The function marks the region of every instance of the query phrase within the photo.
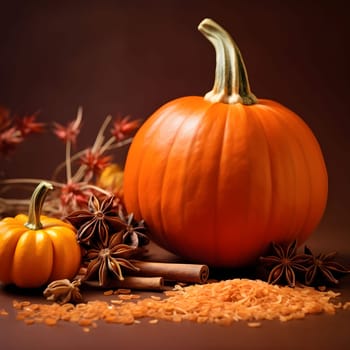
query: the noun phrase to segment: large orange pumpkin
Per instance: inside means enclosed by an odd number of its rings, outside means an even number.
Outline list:
[[[296,238],[300,244],[305,241],[318,225],[326,206],[328,186],[327,173],[323,157],[317,140],[305,122],[293,112],[276,102],[264,99],[258,99],[251,93],[244,64],[240,52],[229,34],[212,20],[204,19],[198,28],[215,47],[217,64],[214,87],[205,97],[189,96],[170,101],[154,113],[143,125],[135,136],[127,156],[124,178],[124,192],[126,207],[138,219],[144,218],[150,229],[151,238],[161,246],[187,259],[215,266],[236,267],[252,263],[265,252],[271,241],[288,243]]]

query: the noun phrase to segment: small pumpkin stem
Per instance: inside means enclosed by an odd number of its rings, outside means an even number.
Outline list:
[[[42,228],[42,225],[40,219],[41,214],[43,205],[47,194],[49,190],[53,190],[53,185],[45,181],[41,181],[36,188],[33,193],[30,201],[28,215],[28,221],[24,224],[28,229],[33,230],[38,230]]]
[[[220,26],[212,20],[207,18],[205,19],[199,24],[198,29],[214,46],[216,53],[216,64],[215,79],[213,89],[206,94],[204,99],[213,102],[221,102],[230,104],[241,103],[245,105],[251,105],[257,103],[257,99],[250,89],[247,73],[240,51],[230,35]]]

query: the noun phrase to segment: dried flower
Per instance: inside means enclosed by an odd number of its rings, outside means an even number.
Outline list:
[[[291,287],[295,287],[296,281],[296,272],[306,270],[305,264],[309,258],[304,254],[297,254],[297,241],[295,240],[288,245],[281,245],[274,242],[271,245],[273,251],[273,255],[262,257],[261,256],[260,260],[266,267],[270,268],[268,283],[274,284],[279,283],[287,283]]]
[[[83,298],[80,292],[79,287],[82,281],[78,280],[71,282],[67,279],[60,279],[62,280],[57,280],[50,283],[44,291],[43,293],[47,300],[58,302],[61,304],[64,304],[70,302],[78,303],[82,302]]]
[[[120,280],[124,279],[122,271],[122,267],[136,271],[140,270],[128,260],[138,252],[138,250],[123,243],[123,231],[119,232],[111,235],[106,246],[99,241],[92,242],[92,245],[87,252],[84,258],[88,263],[86,274],[84,279],[89,280],[93,278],[96,273],[98,276],[99,284],[102,286],[106,286],[111,276],[116,277]]]
[[[125,223],[117,216],[117,212],[114,208],[114,196],[108,196],[100,202],[98,198],[94,195],[92,195],[89,200],[88,205],[88,210],[80,210],[72,213],[65,218],[78,229],[77,234],[79,243],[83,243],[90,244],[92,239],[97,237],[102,243],[103,246],[106,247],[109,239],[109,233],[119,231],[125,228]]]
[[[110,158],[107,152],[123,147],[132,141],[131,137],[124,139],[128,135],[139,125],[139,121],[131,121],[128,116],[115,122],[114,132],[117,136],[110,136],[107,140],[105,133],[112,120],[112,116],[107,116],[101,126],[91,147],[86,150],[71,154],[72,147],[77,141],[81,126],[82,118],[82,108],[79,108],[75,120],[64,126],[56,122],[54,132],[58,138],[65,142],[65,161],[56,167],[50,180],[57,190],[51,195],[45,207],[45,213],[57,217],[62,218],[71,213],[85,208],[91,195],[109,195],[114,191],[115,202],[119,202],[118,207],[122,206],[122,190],[107,189],[98,182],[98,174],[110,163]],[[42,131],[43,125],[36,122],[36,114],[24,117],[22,121],[12,121],[8,110],[0,107],[0,155],[6,155],[23,141],[23,137],[30,133]],[[6,185],[1,188],[2,194],[15,186],[36,186],[41,179],[20,178],[0,180],[1,184]],[[16,213],[19,206],[24,207],[28,201],[8,198],[0,198],[0,215],[10,212]],[[64,181],[59,178],[62,170],[66,172]]]
[[[111,160],[111,156],[104,156],[98,152],[95,152],[90,148],[85,151],[84,155],[80,158],[81,163],[87,167],[86,174],[87,172],[86,177],[89,177],[90,173],[92,175],[98,175],[110,164]]]
[[[60,192],[60,201],[63,208],[65,208],[64,212],[69,212],[67,211],[75,210],[78,208],[82,208],[86,206],[91,195],[92,195],[92,191],[88,189],[88,190],[82,188],[82,183],[77,183],[69,182],[63,185]]]
[[[123,117],[119,116],[117,117],[116,117],[113,123],[113,127],[111,131],[116,140],[119,141],[123,140],[128,136],[132,134],[140,125],[141,124],[141,120],[130,120],[130,116],[127,116]]]
[[[12,151],[13,151],[18,144],[22,143],[24,139],[23,138],[20,131],[15,128],[16,127],[12,127],[0,133],[0,151],[3,155],[7,155]]]
[[[15,149],[17,145],[23,142],[27,136],[33,133],[38,133],[43,131],[44,124],[36,122],[36,114],[31,115],[22,117],[11,117],[9,110],[5,108],[0,106],[0,154],[7,155]]]
[[[9,109],[6,108],[0,105],[0,132],[6,128],[10,125],[10,113]]]
[[[33,115],[28,115],[17,119],[16,124],[17,128],[20,132],[22,136],[26,136],[35,133],[42,133],[44,130],[44,125],[46,124],[42,123],[36,122],[37,114],[31,114]]]
[[[82,114],[78,112],[76,119],[70,122],[65,126],[62,125],[58,123],[54,123],[54,134],[60,139],[66,143],[71,142],[72,144],[76,144],[78,134],[80,133],[81,124],[82,118]]]
[[[350,273],[350,270],[345,267],[339,263],[334,260],[338,252],[323,253],[317,254],[319,255],[314,255],[309,247],[305,246],[304,251],[307,257],[310,257],[307,261],[307,267],[305,277],[305,283],[308,285],[320,285],[326,282],[334,284],[338,284],[339,282],[338,278],[342,275]]]

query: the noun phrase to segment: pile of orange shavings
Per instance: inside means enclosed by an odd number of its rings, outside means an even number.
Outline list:
[[[22,320],[27,324],[42,323],[53,326],[61,320],[78,324],[87,332],[97,327],[99,320],[107,323],[128,324],[140,323],[141,319],[148,318],[148,323],[155,324],[160,320],[175,322],[190,321],[198,323],[210,323],[222,325],[230,325],[239,321],[246,321],[249,327],[259,327],[262,320],[278,320],[283,322],[298,319],[302,319],[311,314],[335,314],[338,309],[350,309],[350,302],[343,303],[334,301],[341,294],[330,291],[320,291],[310,287],[298,287],[292,288],[273,285],[259,280],[239,279],[232,279],[218,282],[194,285],[184,287],[176,286],[174,290],[166,291],[162,294],[143,298],[135,294],[116,294],[112,292],[104,294],[112,296],[109,301],[96,300],[74,305],[69,303],[62,305],[56,303],[50,304],[36,304],[25,301],[19,302],[15,301],[13,305],[17,312],[17,319]]]

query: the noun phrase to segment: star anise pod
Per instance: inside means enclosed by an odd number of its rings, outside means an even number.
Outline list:
[[[107,248],[109,237],[109,232],[116,232],[125,229],[126,224],[118,217],[117,212],[114,207],[114,196],[108,196],[100,202],[100,201],[95,195],[91,195],[88,202],[88,210],[78,210],[67,216],[66,218],[71,224],[77,228],[77,238],[79,243],[91,244],[91,240],[97,238],[101,241],[103,246]]]
[[[70,302],[79,303],[83,301],[83,298],[80,292],[79,287],[82,281],[78,280],[71,282],[67,279],[60,279],[62,280],[57,280],[50,283],[44,291],[43,293],[47,300],[58,302],[64,304]]]
[[[133,247],[139,247],[147,245],[149,243],[149,239],[147,235],[147,229],[144,220],[138,221],[134,220],[134,216],[132,212],[126,216],[120,211],[119,214],[120,218],[125,222],[126,226],[123,236],[123,242]]]
[[[296,281],[296,272],[304,272],[306,268],[305,267],[305,263],[308,261],[309,257],[304,254],[297,254],[297,241],[295,240],[288,245],[283,245],[272,242],[271,246],[273,251],[273,255],[261,257],[260,260],[269,270],[268,283],[274,284],[281,283],[285,283],[291,287],[295,287]]]
[[[304,251],[307,257],[309,258],[307,262],[307,267],[305,277],[305,283],[308,285],[320,285],[324,283],[339,284],[339,277],[345,274],[350,273],[350,270],[335,260],[337,252],[324,253],[320,253],[315,256],[309,247],[305,246]]]
[[[120,280],[124,279],[122,271],[122,268],[126,268],[131,270],[138,271],[139,269],[128,260],[136,254],[138,250],[123,243],[123,231],[114,234],[110,237],[107,248],[105,247],[98,241],[87,251],[84,258],[88,263],[86,274],[84,278],[86,280],[92,279],[97,273],[100,286],[106,286],[111,277],[115,277]]]

